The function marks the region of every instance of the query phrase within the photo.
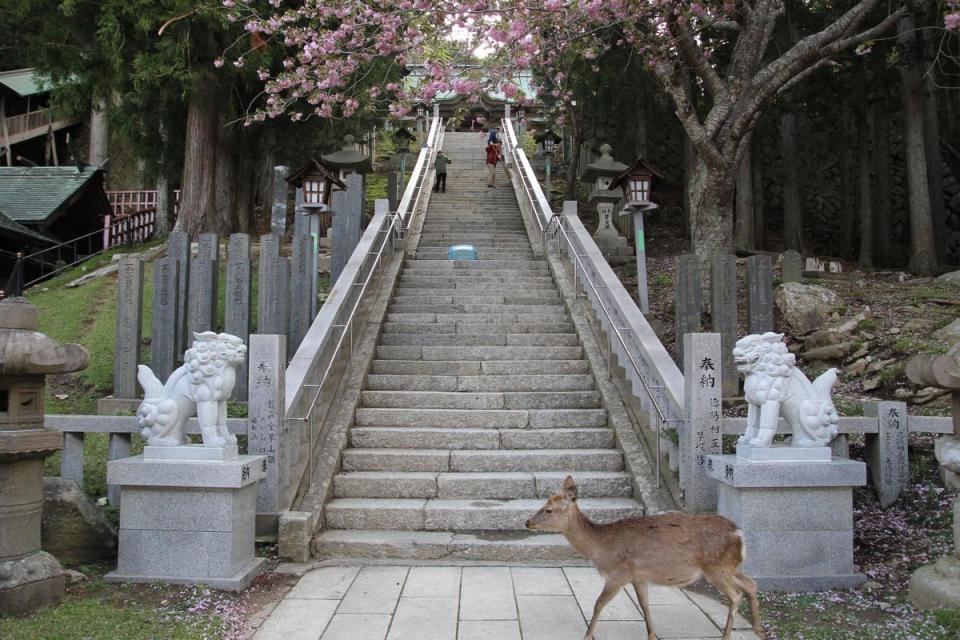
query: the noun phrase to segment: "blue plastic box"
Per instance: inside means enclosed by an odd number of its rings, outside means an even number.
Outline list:
[[[448,260],[477,260],[477,251],[473,245],[463,244],[451,245],[448,250]]]

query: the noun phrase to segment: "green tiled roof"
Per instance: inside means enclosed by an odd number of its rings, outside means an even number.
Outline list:
[[[75,166],[45,167],[0,167],[0,209],[10,218],[22,224],[41,223],[55,213],[78,191],[100,172],[99,166],[87,166],[82,169]]]
[[[51,90],[49,85],[41,78],[37,76],[32,68],[0,72],[0,84],[15,92],[22,97],[33,95]]]
[[[0,237],[11,237],[16,241],[27,241],[31,240],[45,244],[51,244],[55,242],[52,239],[40,233],[34,231],[18,223],[10,218],[0,211]]]

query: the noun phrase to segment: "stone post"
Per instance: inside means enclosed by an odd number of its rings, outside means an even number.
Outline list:
[[[137,367],[140,363],[140,348],[142,331],[143,262],[136,258],[125,258],[120,261],[118,273],[116,327],[116,339],[114,365],[113,397],[126,399],[138,397],[137,380]]]
[[[224,329],[226,333],[239,337],[246,344],[249,340],[251,307],[251,280],[250,239],[248,234],[232,234],[230,239],[226,279],[225,322]],[[237,383],[234,387],[233,399],[244,402],[247,398],[247,380],[248,365],[246,361],[237,371]]]
[[[683,336],[688,333],[698,333],[701,329],[702,303],[702,294],[700,281],[699,262],[693,253],[674,257],[675,273],[675,336],[677,351],[677,362],[681,365],[685,362],[683,348]]]
[[[51,555],[41,550],[41,524],[43,505],[43,482],[44,458],[61,448],[62,434],[44,428],[45,375],[71,372],[85,368],[90,360],[87,350],[77,344],[60,344],[38,331],[38,310],[24,298],[11,298],[0,301],[0,391],[4,404],[0,417],[0,616],[24,614],[39,607],[53,605],[62,600],[66,580],[59,562]]]
[[[722,414],[721,335],[716,333],[688,333],[683,336],[684,351],[685,409],[686,422],[680,436],[681,457],[680,478],[686,510],[692,512],[709,512],[716,510],[717,498],[716,482],[708,476],[708,456],[722,453]]]
[[[878,434],[865,434],[867,449],[867,461],[873,483],[878,495],[882,507],[889,507],[909,485],[909,474],[907,438],[907,408],[904,402],[882,401],[864,403],[864,416],[878,418]]]
[[[737,261],[735,255],[715,256],[711,263],[711,327],[713,332],[721,334],[721,359],[722,365],[723,395],[727,397],[737,396],[739,388],[739,378],[732,353],[738,335],[737,328],[738,315],[737,308]]]
[[[271,212],[271,232],[283,236],[286,232],[287,208],[289,184],[285,181],[289,170],[286,166],[275,166],[274,171],[273,194],[273,200]]]
[[[755,255],[747,258],[747,302],[748,334],[762,334],[773,330],[773,274],[772,259],[765,255]]]
[[[265,477],[260,481],[257,494],[257,513],[275,514],[285,507],[281,502],[287,479],[287,453],[284,439],[285,419],[285,400],[284,396],[286,353],[286,338],[282,335],[271,335],[255,334],[250,336],[249,360],[250,364],[249,384],[248,453],[267,456],[267,469]]]
[[[187,323],[190,251],[190,243],[187,234],[182,232],[171,232],[168,238],[168,244],[167,255],[177,262],[178,285],[177,294],[177,312],[178,316],[175,326],[175,346],[174,350],[176,361],[180,359],[190,343],[187,339]]]
[[[395,212],[398,207],[400,199],[400,175],[395,171],[389,171],[387,178],[387,194],[390,211]]]
[[[215,329],[218,297],[219,242],[216,234],[205,233],[199,235],[197,255],[191,260],[190,273],[190,287],[188,305],[188,344],[192,343],[192,334]]]
[[[781,268],[781,282],[785,283],[790,282],[802,282],[803,258],[796,250],[789,250],[781,254],[780,258]]]
[[[642,314],[649,314],[648,281],[645,248],[644,216],[657,208],[656,204],[648,203],[644,205],[633,205],[621,212],[620,216],[630,214],[633,222],[637,271],[637,286],[638,306]]]
[[[358,174],[349,174],[344,180],[348,188],[344,190],[334,191],[331,195],[331,207],[333,214],[333,221],[331,229],[331,253],[330,286],[333,287],[359,241],[362,233],[363,195],[363,177]]]
[[[289,281],[289,260],[280,257],[280,237],[274,234],[261,236],[261,248],[258,283],[258,313],[257,332],[285,335],[288,327]]]
[[[180,318],[178,306],[179,279],[178,275],[178,261],[169,256],[154,262],[151,349],[151,369],[160,380],[165,381],[176,367],[177,359],[177,324]]]
[[[312,237],[308,235],[296,235],[293,240],[293,248],[291,262],[291,276],[289,282],[289,293],[290,299],[287,338],[287,358],[291,360],[308,330],[312,320],[311,313],[312,303],[311,298],[316,299],[315,280],[311,276],[311,270],[313,266],[313,244]]]

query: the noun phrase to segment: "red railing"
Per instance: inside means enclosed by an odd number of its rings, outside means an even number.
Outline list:
[[[116,216],[157,207],[157,190],[113,190],[106,192],[111,205],[113,215]],[[180,190],[173,190],[173,211],[175,217],[179,214],[179,208]]]

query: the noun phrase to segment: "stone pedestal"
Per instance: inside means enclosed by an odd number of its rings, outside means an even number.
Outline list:
[[[257,482],[266,474],[266,457],[248,455],[228,457],[233,451],[187,444],[181,447],[152,447],[142,455],[109,462],[107,483],[122,486],[118,567],[105,578],[113,582],[204,584],[220,589],[238,591],[245,589],[260,572],[265,559],[254,557]]]
[[[763,452],[747,447],[740,450],[741,455],[713,455],[708,458],[708,475],[718,481],[718,514],[735,522],[744,533],[746,557],[741,569],[756,580],[763,590],[801,592],[853,587],[863,582],[866,577],[853,569],[853,522],[852,487],[866,484],[866,468],[863,463],[844,459],[823,459],[829,447],[807,450],[794,447],[769,448]],[[806,456],[813,459],[798,460],[796,456]]]

